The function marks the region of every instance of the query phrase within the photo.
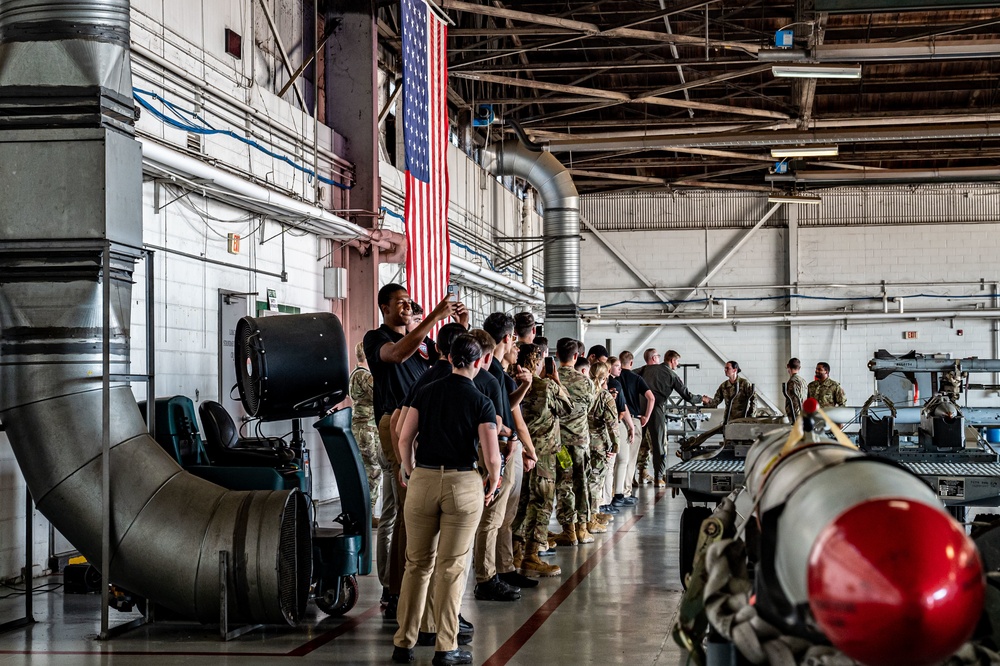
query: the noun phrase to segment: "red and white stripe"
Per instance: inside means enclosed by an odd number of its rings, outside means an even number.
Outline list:
[[[447,157],[448,153],[449,131],[447,100],[447,26],[427,7],[429,15],[428,26],[429,100],[430,160],[431,176],[427,184],[406,173],[405,224],[408,249],[406,266],[407,288],[411,299],[422,305],[428,314],[445,296],[450,277],[450,245],[448,229],[449,189]]]

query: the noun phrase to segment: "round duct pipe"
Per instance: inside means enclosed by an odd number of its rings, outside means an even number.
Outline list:
[[[295,623],[305,612],[311,573],[311,537],[307,501],[298,491],[229,491],[184,472],[148,433],[128,383],[114,377],[130,375],[131,276],[142,236],[141,152],[131,136],[131,74],[128,53],[129,3],[125,0],[0,0],[0,96],[11,94],[42,100],[32,110],[46,130],[15,124],[0,139],[0,178],[7,203],[0,231],[0,418],[37,508],[95,565],[109,567],[109,581],[183,615],[211,624],[220,620],[219,552],[229,553],[228,614],[232,623]],[[109,558],[103,563],[103,454],[105,435],[110,446]],[[110,124],[98,119],[83,128],[74,116],[81,103],[102,117],[109,99],[121,113]],[[109,339],[110,387],[105,404],[105,332]],[[39,197],[34,174],[47,180],[46,196]],[[104,251],[111,253],[111,271],[104,274]],[[59,98],[70,98],[77,104],[67,111]],[[102,416],[106,403],[111,416],[106,431]],[[110,311],[110,328],[102,326],[106,306]]]
[[[580,229],[579,196],[571,175],[555,156],[524,140],[523,132],[518,131],[522,138],[509,140],[487,148],[483,156],[483,167],[492,174],[521,177],[538,191],[543,205],[543,234],[545,245],[543,255],[545,283],[546,321],[550,339],[565,335],[579,338],[580,252]],[[564,330],[559,322],[566,324]],[[558,330],[552,331],[554,323]]]

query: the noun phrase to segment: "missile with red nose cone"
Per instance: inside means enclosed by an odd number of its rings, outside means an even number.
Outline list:
[[[801,438],[784,430],[761,438],[749,451],[746,463],[746,487],[761,532],[757,573],[757,613],[788,633],[827,640],[850,657],[870,666],[919,666],[940,663],[971,637],[984,606],[985,578],[977,549],[964,530],[944,509],[935,494],[921,479],[892,462],[870,457],[847,443],[819,437],[813,430],[813,420],[820,416],[814,399],[804,402]]]

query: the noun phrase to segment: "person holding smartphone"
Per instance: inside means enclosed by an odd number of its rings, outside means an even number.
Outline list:
[[[482,364],[482,346],[471,334],[461,334],[452,341],[450,358],[453,369],[448,377],[429,384],[418,392],[406,416],[401,435],[401,479],[409,491],[404,510],[407,529],[406,564],[397,613],[399,628],[394,637],[393,661],[398,663],[412,662],[432,573],[435,590],[434,616],[437,630],[433,665],[472,664],[472,653],[457,648],[458,614],[465,587],[468,557],[483,510],[491,501],[500,480],[500,459],[495,405],[472,383]],[[485,487],[477,470],[478,449],[481,445],[488,475]]]

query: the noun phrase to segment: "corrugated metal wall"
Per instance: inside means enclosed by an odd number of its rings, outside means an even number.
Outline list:
[[[1000,221],[1000,186],[986,183],[934,184],[916,186],[844,187],[818,191],[824,202],[818,207],[799,206],[799,226],[833,226],[968,223],[988,223]],[[752,227],[767,210],[766,195],[756,192],[694,190],[656,193],[619,193],[582,197],[582,215],[602,231],[634,231],[741,228]],[[765,226],[780,227],[786,224],[785,210],[780,210]]]

